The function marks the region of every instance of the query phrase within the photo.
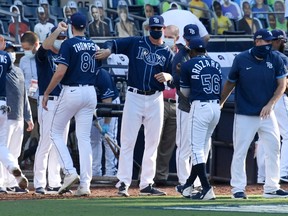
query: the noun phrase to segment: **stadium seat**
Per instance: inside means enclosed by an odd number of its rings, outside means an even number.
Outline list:
[[[24,5],[29,5],[38,6],[38,0],[21,0]]]
[[[6,4],[2,5],[2,3],[0,8],[6,11],[10,12],[10,9],[11,5]]]
[[[268,25],[267,20],[265,17],[264,19],[262,18],[260,19],[259,17],[259,19],[261,23],[263,28],[268,28]]]
[[[130,14],[136,15],[139,16],[144,17],[144,9],[142,5],[130,5],[132,6],[128,6],[128,10]]]
[[[205,27],[209,34],[211,34],[212,33],[211,28],[211,26],[210,19],[206,18],[199,18],[199,19]]]
[[[50,10],[51,15],[55,15],[53,16],[57,17],[57,20],[64,20],[63,9],[60,7],[56,7],[52,6],[51,5]]]
[[[8,35],[8,31],[9,21],[5,21],[1,19],[3,26],[4,33],[2,34],[7,35]]]
[[[25,4],[24,12],[24,16],[29,19],[37,19],[37,7],[31,6],[26,6]]]
[[[11,16],[3,14],[0,13],[0,19],[3,23],[5,21],[9,22],[11,20]],[[1,9],[2,9],[2,8],[1,7]]]
[[[233,26],[234,31],[237,31],[238,30],[237,21],[236,19],[230,19],[231,22]]]
[[[13,0],[0,0],[1,9],[3,5],[8,5],[9,7],[13,4]]]

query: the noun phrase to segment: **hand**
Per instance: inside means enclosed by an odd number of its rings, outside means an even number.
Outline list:
[[[48,99],[49,95],[44,94],[42,102],[42,107],[47,111],[48,111],[47,102],[48,104]]]
[[[102,135],[104,135],[109,132],[109,124],[105,124],[105,123],[101,126],[102,128]]]
[[[101,60],[105,59],[111,54],[111,50],[109,49],[101,49],[97,51],[96,52],[95,58]]]
[[[58,23],[58,28],[61,29],[61,33],[63,31],[67,31],[68,27],[68,25],[64,22],[62,21]]]
[[[162,72],[159,73],[154,75],[154,77],[157,81],[162,83],[166,82],[170,80],[172,80],[172,75],[168,73]]]
[[[274,106],[269,103],[263,107],[260,113],[260,117],[263,119],[265,119],[269,117],[271,112],[274,107]]]
[[[28,128],[25,130],[29,131],[32,131],[34,127],[34,125],[33,121],[28,121],[27,124],[28,124]]]

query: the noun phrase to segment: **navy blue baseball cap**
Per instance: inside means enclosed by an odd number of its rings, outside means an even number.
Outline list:
[[[60,37],[67,37],[67,31],[64,31],[60,32],[61,33],[57,36]],[[57,28],[55,25],[51,30],[51,33],[53,33]]]
[[[273,36],[275,37],[275,40],[280,39],[285,40],[283,41],[287,41],[286,34],[284,31],[277,29],[275,30],[273,30],[271,31]]]
[[[189,46],[190,50],[195,49],[206,49],[206,45],[204,41],[201,37],[192,37],[189,42]]]
[[[266,29],[261,29],[257,31],[256,31],[254,35],[254,40],[259,39],[270,41],[268,40],[274,40],[275,38],[272,33],[272,32]]]
[[[184,29],[184,33],[183,37],[187,40],[189,40],[187,41],[191,40],[191,38],[195,37],[199,37],[199,29],[197,25],[193,24],[189,24],[185,26]]]
[[[152,27],[164,27],[164,18],[162,16],[158,15],[155,15],[149,18],[149,26]]]
[[[71,17],[71,24],[76,27],[82,28],[86,27],[86,16],[79,12],[74,13]]]
[[[4,50],[6,50],[10,48],[13,48],[15,52],[16,50],[17,52],[17,47],[14,45],[16,44],[14,44],[10,41],[6,41],[6,45]]]

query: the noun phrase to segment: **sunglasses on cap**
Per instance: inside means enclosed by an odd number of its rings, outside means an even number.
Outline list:
[[[153,30],[162,30],[162,27],[153,26],[155,27],[150,27],[152,31]]]

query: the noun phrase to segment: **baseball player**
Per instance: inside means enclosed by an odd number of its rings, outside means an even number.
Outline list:
[[[6,41],[5,51],[9,53],[10,57],[11,57],[12,67],[11,71],[6,75],[6,87],[7,105],[12,109],[8,114],[7,128],[8,128],[7,142],[7,146],[12,155],[16,158],[20,157],[21,151],[21,145],[23,137],[24,131],[24,119],[28,126],[27,130],[30,131],[33,129],[34,125],[33,121],[30,107],[26,91],[24,78],[23,71],[18,67],[14,65],[16,58],[16,51],[17,49],[14,44],[9,41]],[[6,188],[8,194],[21,194],[30,192],[26,189],[21,189],[18,185],[16,180],[14,176],[9,173],[7,169],[4,169],[4,184]]]
[[[191,186],[197,177],[199,177],[203,191],[199,191],[196,195],[192,195],[191,199],[202,200],[206,200],[215,199],[215,195],[206,175],[206,163],[207,159],[206,155],[208,154],[210,147],[210,139],[214,130],[220,119],[220,108],[219,104],[220,100],[222,76],[221,72],[221,68],[219,63],[206,56],[205,43],[203,39],[194,37],[190,40],[189,45],[190,50],[189,52],[191,59],[181,65],[180,82],[180,89],[184,96],[188,97],[191,104],[189,115],[189,124],[191,140],[190,148],[192,146],[192,164],[193,164],[190,175],[185,184],[184,189]]]
[[[288,182],[288,124],[288,108],[287,106],[288,102],[287,91],[287,87],[285,92],[280,98],[275,105],[274,111],[277,119],[278,125],[280,130],[280,134],[282,138],[282,142],[280,154],[280,179],[285,182]],[[287,69],[288,66],[288,60],[287,56],[283,54],[287,40],[285,32],[281,30],[272,30],[271,32],[275,38],[272,42],[272,48],[276,54],[280,56],[283,61]],[[265,167],[264,148],[261,142],[261,136],[257,143],[257,157],[258,173],[258,177],[257,181],[260,183],[265,183]]]
[[[10,109],[6,103],[6,73],[11,71],[11,59],[8,53],[4,51],[5,46],[5,42],[3,37],[1,35],[0,40],[0,68],[2,69],[0,73],[0,161],[3,165],[16,179],[18,184],[21,189],[26,189],[28,186],[28,180],[23,174],[20,168],[19,168],[17,159],[10,153],[5,142],[7,141],[7,113]],[[1,165],[0,170],[0,193],[7,193],[5,188],[3,188],[3,168]]]
[[[142,37],[130,37],[106,42],[107,49],[99,51],[96,58],[103,59],[107,58],[112,52],[118,53],[122,53],[128,56],[129,60],[128,83],[128,88],[123,113],[121,131],[121,147],[117,177],[119,181],[116,186],[119,189],[118,194],[121,196],[129,196],[128,191],[132,178],[133,152],[139,129],[142,123],[145,128],[145,148],[142,163],[142,171],[140,179],[140,195],[165,195],[166,193],[157,189],[152,186],[155,173],[157,149],[160,139],[163,122],[163,111],[164,106],[163,99],[164,82],[172,80],[171,71],[172,61],[174,54],[168,46],[164,45],[161,37],[164,29],[164,19],[159,16],[152,16],[149,20],[150,32],[150,36]]]
[[[198,178],[194,181],[194,185],[189,188],[183,187],[186,182],[187,178],[189,177],[192,166],[191,159],[191,149],[190,145],[191,141],[187,130],[189,122],[187,120],[189,116],[190,107],[190,103],[187,97],[182,94],[180,90],[180,77],[179,73],[181,64],[189,60],[190,59],[189,50],[189,44],[190,40],[194,37],[199,37],[199,30],[197,25],[189,24],[184,27],[184,32],[183,37],[185,41],[186,45],[182,47],[179,51],[175,56],[172,63],[172,68],[174,81],[173,82],[176,87],[178,96],[177,98],[178,106],[176,112],[177,123],[176,140],[176,168],[177,172],[178,180],[180,184],[176,186],[176,190],[184,196],[190,198],[192,191],[199,192],[195,189],[202,185],[201,184]]]
[[[60,165],[55,146],[52,146],[52,142],[50,136],[51,125],[55,110],[57,106],[61,89],[60,85],[57,85],[50,94],[48,99],[49,101],[49,106],[47,112],[40,103],[38,106],[38,120],[40,128],[39,132],[40,134],[38,146],[35,154],[34,165],[34,186],[36,194],[53,194],[57,193],[61,186]],[[65,22],[60,22],[57,27],[52,28],[50,35],[44,41],[37,51],[35,57],[37,69],[39,92],[39,101],[42,101],[44,93],[56,69],[56,65],[55,62],[58,57],[58,52],[63,41],[67,36],[66,30],[67,30]],[[64,132],[64,139],[67,140],[68,130],[68,124],[66,124]],[[46,173],[48,167],[48,186],[46,179]]]
[[[102,135],[103,134],[107,133],[112,139],[117,144],[118,120],[117,116],[112,118],[108,117],[102,118],[104,117],[100,117],[96,120],[98,120],[101,126],[102,130],[102,134],[100,132],[93,123],[91,133],[91,142],[93,157],[93,162],[92,166],[93,172],[93,176],[102,176],[102,140],[105,148],[105,156],[104,154],[105,162],[105,176],[112,177],[116,176],[117,168],[117,160],[112,150],[109,146],[107,142]],[[107,103],[120,104],[119,93],[109,72],[103,69],[99,69],[96,76],[96,84],[95,82],[97,97],[97,101],[102,101],[102,103]]]
[[[271,42],[274,38],[271,32],[265,29],[261,29],[254,33],[254,40],[255,44],[252,48],[237,55],[234,60],[227,80],[224,86],[221,97],[221,105],[222,107],[227,98],[235,87],[235,109],[233,133],[233,143],[234,151],[231,166],[231,174],[232,198],[241,199],[247,199],[245,188],[247,184],[247,179],[245,169],[245,160],[249,147],[257,131],[261,141],[264,148],[266,163],[266,174],[263,197],[267,198],[288,197],[288,192],[281,189],[279,183],[280,177],[279,166],[280,134],[274,110],[274,107],[279,98],[283,95],[286,87],[286,78],[287,74],[281,57],[274,52],[271,52]]]
[[[66,125],[74,115],[76,124],[76,133],[78,144],[80,161],[80,184],[74,195],[78,196],[90,195],[90,184],[92,177],[92,151],[90,141],[91,124],[93,117],[93,113],[97,103],[96,92],[94,86],[98,65],[95,56],[98,47],[93,41],[86,38],[84,34],[87,21],[84,15],[78,12],[71,15],[71,24],[74,37],[64,41],[61,45],[59,52],[59,57],[55,62],[59,64],[47,88],[44,93],[43,98],[42,105],[44,109],[49,110],[49,98],[52,91],[60,82],[63,87],[59,96],[58,103],[55,111],[55,115],[52,121],[51,138],[56,147],[59,154],[59,158],[62,169],[65,175],[63,183],[58,193],[63,193],[63,191],[68,189],[71,185],[79,180],[79,177],[73,165],[72,159],[64,140],[63,135]]]

